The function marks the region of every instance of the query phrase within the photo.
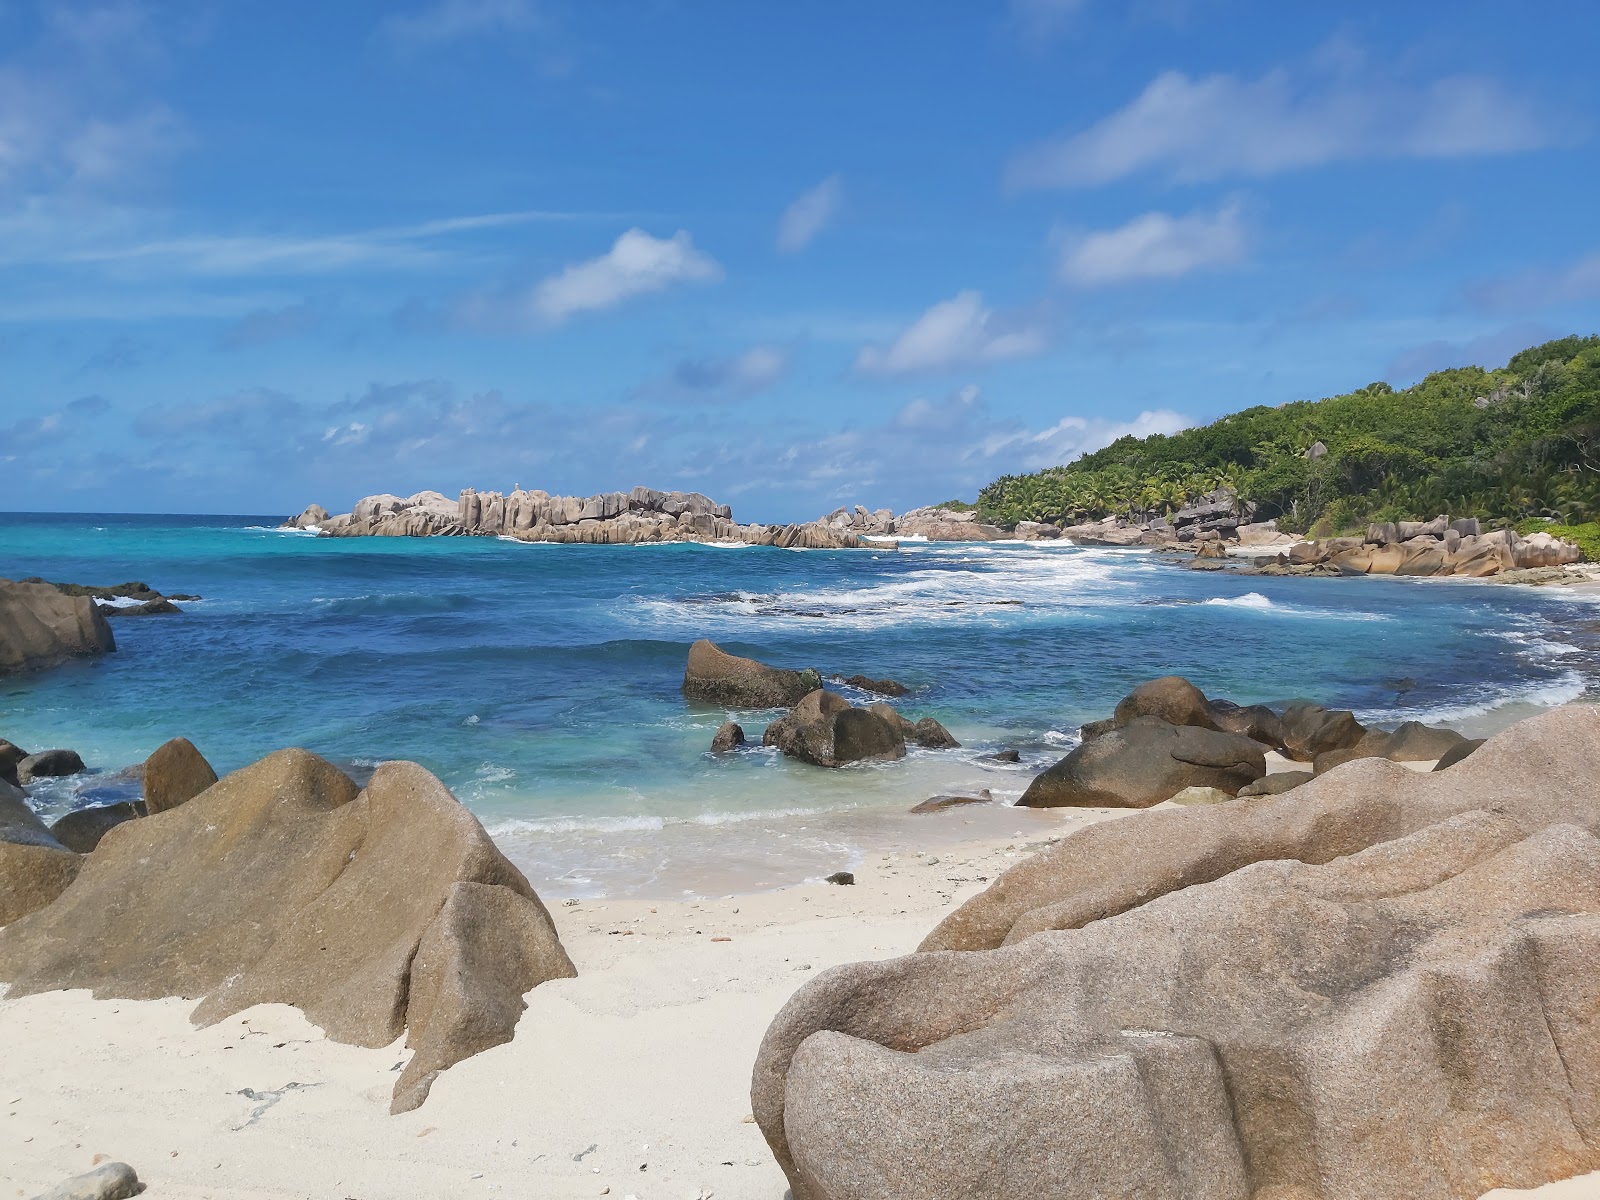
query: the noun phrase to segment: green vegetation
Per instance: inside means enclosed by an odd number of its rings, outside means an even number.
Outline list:
[[[981,490],[977,505],[983,519],[1008,525],[1023,520],[1074,523],[1117,515],[1144,519],[1164,515],[1220,486],[1257,505],[1255,520],[1277,518],[1283,530],[1327,532],[1361,527],[1370,520],[1426,519],[1443,512],[1500,525],[1551,517],[1562,524],[1551,532],[1591,529],[1600,513],[1600,336],[1566,338],[1518,353],[1503,369],[1462,368],[1439,372],[1400,392],[1380,381],[1348,395],[1245,410],[1176,434],[1125,438],[1069,464],[1022,476],[1005,476]],[[1600,560],[1600,548],[1590,545],[1587,556]]]
[[[956,512],[964,512],[973,511],[979,506],[957,499],[946,501],[930,506],[935,509]]]

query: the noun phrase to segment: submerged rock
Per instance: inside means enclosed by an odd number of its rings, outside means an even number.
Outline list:
[[[723,724],[717,731],[712,740],[710,748],[712,753],[727,753],[742,747],[746,741],[746,736],[742,726],[734,722],[730,721]]]
[[[544,908],[522,874],[502,856],[474,817],[429,773],[414,763],[384,762],[362,792],[333,765],[302,750],[283,750],[225,778],[178,808],[120,826],[81,862],[83,869],[52,903],[0,929],[0,976],[13,997],[66,988],[90,988],[97,996],[143,999],[177,995],[200,998],[192,1019],[208,1025],[258,1003],[292,1004],[336,1040],[381,1048],[404,1032],[417,1052],[396,1085],[393,1110],[416,1107],[439,1069],[511,1036],[524,993],[546,979],[575,974]]]
[[[84,772],[85,766],[82,759],[75,751],[68,749],[51,749],[26,756],[17,763],[18,783],[25,785],[35,779],[72,776]]]
[[[1600,795],[1592,780],[1600,710],[1571,705],[1514,726],[1446,774],[1421,774],[1382,760],[1361,761],[1282,796],[1171,810],[1085,827],[1012,869],[941,923],[921,949],[933,952],[833,968],[799,990],[768,1029],[752,1077],[752,1111],[799,1200],[861,1200],[889,1196],[1169,1197],[1178,1200],[1247,1200],[1248,1196],[1470,1199],[1493,1187],[1529,1187],[1600,1167],[1600,1027],[1592,1020],[1600,978]]]
[[[814,669],[796,670],[774,667],[752,659],[729,654],[709,640],[701,639],[691,645],[682,686],[684,696],[691,700],[731,707],[765,708],[788,707],[796,704],[809,693],[821,687],[820,674]]]
[[[907,695],[911,689],[896,681],[887,679],[875,679],[858,674],[847,677],[836,677],[841,683],[859,690],[882,696],[897,697]]]
[[[776,747],[786,755],[818,766],[834,767],[868,759],[897,759],[906,755],[905,740],[900,728],[872,709],[855,708],[835,693],[819,689],[808,694],[787,714],[768,726],[763,735],[763,744]]]
[[[1028,807],[1151,807],[1190,787],[1215,787],[1231,794],[1266,773],[1263,746],[1243,736],[1189,726],[1175,726],[1154,716],[1142,716],[1085,743],[1034,779],[1018,803]]]
[[[963,794],[941,795],[932,797],[917,804],[908,811],[914,814],[925,814],[973,804],[992,803],[993,799],[990,789],[982,789],[975,794],[969,795]]]

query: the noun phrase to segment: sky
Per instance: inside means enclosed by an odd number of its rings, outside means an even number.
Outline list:
[[[1600,332],[1599,6],[1588,3],[1255,3],[1244,0],[925,0],[779,5],[720,0],[415,0],[409,3],[0,0],[0,510],[294,513],[313,501],[342,512],[364,493],[534,488],[575,495],[642,485],[703,491],[748,520],[807,520],[848,502],[897,509],[974,494],[994,477],[1059,464],[1126,433],[1168,432],[1252,405],[1310,399],[1465,364],[1500,365],[1515,350],[1558,335]]]

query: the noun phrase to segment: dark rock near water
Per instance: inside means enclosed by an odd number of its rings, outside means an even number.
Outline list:
[[[1260,744],[1242,736],[1209,729],[1175,725],[1152,716],[1142,716],[1083,745],[1034,779],[1018,803],[1030,807],[1150,807],[1190,787],[1215,787],[1231,794],[1265,774],[1264,751]]]
[[[116,650],[114,635],[94,601],[86,596],[71,596],[45,582],[16,582],[0,578],[0,675],[48,668],[76,656],[93,656]]]
[[[912,737],[922,747],[933,749],[952,749],[960,747],[960,743],[940,722],[930,717],[922,717],[914,723]]]
[[[854,708],[838,694],[819,689],[807,695],[787,714],[768,726],[763,735],[763,744],[777,747],[786,755],[823,767],[834,767],[867,759],[892,759],[904,757],[906,752],[904,736],[899,726],[872,709]]]
[[[176,809],[123,825],[87,857],[64,854],[83,869],[52,903],[0,928],[0,977],[14,997],[67,988],[88,988],[103,998],[197,997],[193,1020],[208,1025],[261,1002],[293,1004],[335,1040],[375,1047],[388,1046],[404,1031],[417,1053],[395,1089],[394,1109],[416,1107],[438,1069],[487,1046],[510,1039],[524,993],[544,979],[574,974],[544,907],[520,872],[500,853],[475,819],[430,773],[413,763],[385,762],[362,792],[331,764],[302,750],[283,750],[226,778]]]
[[[756,660],[728,654],[709,640],[701,639],[691,646],[682,687],[683,695],[691,700],[732,707],[768,708],[793,706],[809,693],[821,687],[820,675],[814,669],[794,670],[769,666]]]
[[[128,617],[156,615],[180,614],[184,611],[169,598],[163,598],[131,606],[120,606],[100,605],[101,611],[108,617]]]
[[[1114,717],[1086,723],[1080,727],[1080,742],[1086,744],[1118,728],[1118,723]]]
[[[22,760],[28,757],[28,752],[4,739],[0,739],[0,782],[8,783],[14,786],[19,786],[18,766]]]
[[[25,785],[34,779],[71,776],[84,772],[85,765],[78,753],[69,749],[53,749],[35,753],[20,760],[17,764],[18,783]]]
[[[911,689],[893,680],[885,679],[873,679],[859,674],[838,680],[848,686],[878,695],[896,697],[907,695]]]
[[[1600,710],[1576,704],[1535,717],[1498,736],[1446,775],[1424,774],[1378,759],[1357,762],[1286,794],[1089,825],[1014,867],[951,915],[923,943],[924,954],[832,968],[800,989],[769,1027],[752,1076],[752,1110],[798,1200],[868,1200],[886,1196],[1242,1199],[1253,1196],[1466,1200],[1495,1187],[1527,1188],[1600,1167],[1600,1030],[1593,1018],[1600,979],[1600,800],[1593,774]]]
[[[1285,710],[1281,718],[1284,752],[1289,758],[1309,762],[1326,751],[1350,748],[1359,743],[1367,731],[1348,710],[1330,710],[1314,704],[1295,704]]]
[[[79,869],[81,859],[57,839],[26,803],[25,792],[9,783],[0,782],[0,926],[4,926],[50,903],[69,885]]]
[[[1315,778],[1313,771],[1291,770],[1270,773],[1240,789],[1236,796],[1241,799],[1256,796],[1278,796]]]
[[[855,878],[852,872],[844,871],[839,871],[826,877],[825,882],[836,885],[846,886],[855,885]]]
[[[1207,701],[1207,707],[1216,727],[1221,731],[1243,735],[1270,747],[1279,748],[1283,743],[1282,721],[1278,713],[1266,705],[1241,706],[1227,700],[1213,699]]]
[[[200,794],[217,782],[218,778],[213,768],[188,739],[180,737],[169,740],[153,752],[143,765],[143,795],[148,814],[153,815],[178,807]]]
[[[1004,749],[986,757],[991,761],[999,763],[1015,764],[1020,763],[1020,753],[1014,749]]]
[[[1203,692],[1189,681],[1177,676],[1166,676],[1140,684],[1117,704],[1113,719],[1120,728],[1141,717],[1154,717],[1173,725],[1212,729],[1217,728]]]
[[[92,853],[108,831],[118,825],[144,815],[139,804],[129,801],[81,808],[65,814],[50,826],[50,833],[67,848],[79,854]]]
[[[710,748],[712,753],[727,753],[738,749],[746,744],[746,736],[742,726],[730,721],[724,723],[717,731],[712,740]]]
[[[123,1162],[107,1162],[88,1172],[73,1177],[40,1194],[34,1200],[128,1200],[143,1193],[145,1188],[132,1167]]]
[[[1461,734],[1451,729],[1426,725],[1420,722],[1410,721],[1401,725],[1389,735],[1383,756],[1392,761],[1432,761],[1440,759],[1467,739]]]
[[[909,810],[912,814],[924,814],[972,804],[991,803],[993,799],[990,789],[983,789],[972,795],[956,794],[935,796],[921,802]]]

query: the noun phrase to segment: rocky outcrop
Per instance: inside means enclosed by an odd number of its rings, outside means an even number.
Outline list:
[[[763,708],[787,707],[796,704],[809,693],[821,688],[821,676],[815,669],[794,670],[769,666],[754,659],[729,654],[709,640],[701,639],[691,644],[682,687],[683,695],[689,700],[730,707]]]
[[[839,695],[819,688],[806,696],[787,714],[768,726],[763,735],[763,744],[775,747],[788,756],[819,766],[832,768],[867,759],[899,759],[906,755],[905,738],[899,726],[872,709],[856,708]]]
[[[152,815],[175,808],[199,795],[218,781],[218,777],[209,763],[187,738],[178,737],[170,740],[153,752],[145,762],[142,770],[144,802],[148,813]]]
[[[1275,521],[1251,523],[1256,507],[1253,502],[1242,501],[1232,490],[1222,487],[1196,499],[1167,516],[1142,520],[1121,516],[1109,516],[1096,521],[1067,526],[1061,530],[1061,536],[1081,545],[1104,546],[1170,546],[1228,540],[1244,540],[1246,529],[1251,546],[1276,544],[1279,538]]]
[[[1345,575],[1384,574],[1407,576],[1447,576],[1492,577],[1516,570],[1560,567],[1582,561],[1581,548],[1541,531],[1525,537],[1510,529],[1483,532],[1476,517],[1453,521],[1445,514],[1428,521],[1371,524],[1363,536],[1301,542],[1292,546],[1276,561],[1257,563],[1258,570],[1307,571],[1323,566]]]
[[[1265,774],[1264,747],[1248,738],[1205,728],[1175,725],[1154,716],[1139,716],[1083,744],[1033,780],[1017,804],[1029,807],[1112,807],[1145,808],[1161,802],[1190,787],[1214,787],[1232,794]]]
[[[1197,686],[1179,676],[1166,676],[1142,683],[1120,701],[1114,711],[1113,720],[1116,727],[1122,727],[1141,717],[1156,717],[1170,724],[1208,729],[1218,729],[1205,696]]]
[[[997,526],[984,523],[975,511],[956,511],[935,507],[924,507],[908,511],[895,519],[895,536],[925,538],[930,541],[985,541],[1005,539],[1009,536],[1006,531]]]
[[[100,613],[107,618],[149,615],[180,614],[183,610],[173,601],[191,601],[203,599],[199,595],[177,593],[165,595],[141,581],[131,581],[120,584],[105,586],[76,584],[55,582],[50,584],[65,595],[91,597]],[[28,583],[46,583],[43,579],[34,578],[22,581]]]
[[[16,582],[0,578],[0,676],[54,666],[72,657],[101,655],[117,649],[112,631],[93,599],[86,596],[70,596],[45,582]]]
[[[863,1200],[882,1196],[1233,1199],[1264,1196],[1468,1200],[1496,1187],[1526,1188],[1600,1167],[1600,839],[1600,797],[1592,778],[1600,709],[1575,706],[1540,715],[1504,733],[1445,774],[1419,774],[1383,760],[1360,761],[1281,796],[1186,808],[1088,826],[1008,871],[933,932],[918,955],[833,968],[801,988],[768,1029],[752,1076],[753,1113],[799,1200]]]
[[[1311,762],[1325,752],[1355,747],[1368,732],[1349,710],[1330,710],[1316,704],[1296,704],[1287,708],[1281,716],[1282,750],[1285,755],[1298,761]]]
[[[77,752],[69,749],[50,749],[29,755],[21,759],[16,766],[19,785],[25,785],[37,779],[66,777],[82,773],[85,769],[85,764]]]
[[[724,723],[713,736],[709,750],[715,754],[723,754],[735,751],[746,744],[746,736],[742,726],[734,722],[730,721]]]
[[[928,716],[915,721],[908,719],[890,704],[879,701],[868,706],[868,711],[875,713],[897,729],[904,740],[929,749],[950,749],[959,748],[960,744],[939,721]]]
[[[142,999],[179,995],[200,998],[193,1019],[207,1025],[258,1003],[293,1004],[337,1041],[386,1047],[404,1031],[415,1053],[397,1082],[391,1108],[400,1111],[420,1105],[439,1069],[511,1036],[526,991],[543,980],[575,974],[546,911],[521,873],[501,855],[476,820],[437,779],[414,763],[393,762],[380,765],[363,791],[329,762],[300,750],[283,750],[225,778],[180,807],[114,827],[89,857],[69,856],[83,867],[54,901],[0,929],[0,976],[13,997],[66,988],[90,988],[97,996]]]
[[[81,859],[57,839],[26,803],[25,792],[9,783],[0,782],[0,928],[50,903],[68,886],[77,873]]]
[[[454,501],[435,491],[423,491],[407,497],[382,494],[362,498],[350,513],[330,516],[316,504],[285,523],[284,528],[315,528],[324,536],[500,536],[522,541],[605,545],[686,541],[736,543],[796,549],[856,548],[863,543],[853,532],[818,523],[791,525],[740,525],[733,520],[731,509],[701,494],[637,487],[628,492],[608,492],[586,497],[561,496],[518,488],[507,494],[465,488]]]

